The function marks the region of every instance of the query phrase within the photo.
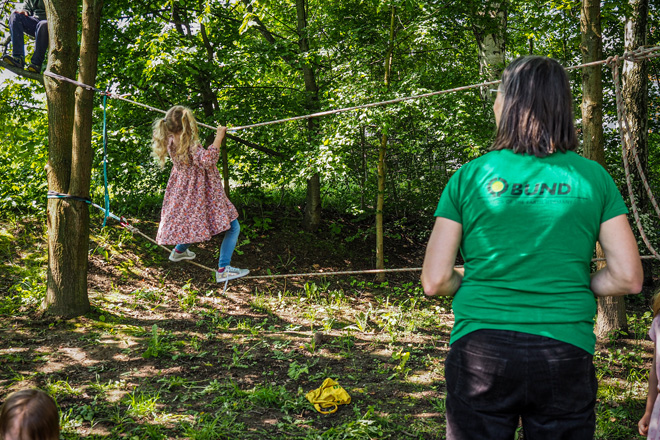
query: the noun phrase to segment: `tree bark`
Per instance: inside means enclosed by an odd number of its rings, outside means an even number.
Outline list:
[[[582,85],[583,90],[582,109],[583,148],[584,156],[599,163],[605,168],[604,142],[602,126],[602,104],[603,100],[601,66],[584,67],[582,71],[583,76]],[[602,40],[600,16],[600,0],[583,0],[581,15],[581,49],[584,64],[602,59]],[[602,338],[607,336],[616,330],[625,331],[627,327],[624,297],[606,297],[598,299],[598,314],[596,328],[596,334]],[[596,256],[600,258],[604,256],[601,247],[596,246]],[[605,263],[600,261],[596,267],[601,268]]]
[[[378,187],[376,217],[376,269],[385,269],[384,260],[384,229],[383,224],[384,202],[384,197],[386,185],[386,164],[385,160],[387,148],[388,138],[386,131],[384,130],[381,139],[379,150],[379,156],[377,168],[378,172]],[[395,15],[396,11],[395,6],[391,6],[390,35],[388,47],[385,59],[384,74],[384,83],[388,91],[390,87],[390,80],[394,46]],[[382,283],[386,278],[384,273],[380,273],[375,278]]]
[[[321,218],[320,173],[315,173],[307,180],[307,187],[306,202],[304,212],[304,222],[303,227],[308,231],[313,232],[317,230],[320,224]],[[318,86],[316,82],[315,72],[309,62],[303,59],[300,67],[295,58],[285,55],[280,55],[282,59],[295,69],[300,68],[303,74],[306,94],[306,109],[311,113],[318,112]],[[296,0],[297,33],[299,37],[298,44],[301,56],[309,52],[309,39],[307,33],[307,0]],[[255,14],[251,18],[257,24],[255,28],[267,42],[273,45],[277,42],[275,36]],[[318,132],[318,125],[314,119],[308,119],[307,126],[308,142],[313,142]],[[248,11],[253,13],[253,6],[249,0],[242,0]]]
[[[497,1],[491,0],[485,4],[485,8],[481,6],[474,5],[474,14],[472,22],[473,33],[477,43],[480,76],[486,81],[492,81],[500,78],[505,65],[506,41],[507,15],[507,1]],[[486,101],[494,101],[495,97],[486,90],[482,90],[482,98]]]
[[[84,197],[89,197],[92,157],[91,140],[93,93],[49,77],[45,81],[49,122],[49,160],[46,168],[49,189],[61,193]],[[89,212],[86,204],[68,199],[49,199],[47,212],[48,220],[48,241],[49,257],[47,283],[47,293],[43,306],[45,314],[68,318],[86,313],[90,309],[87,293],[87,258],[89,243]],[[98,47],[102,1],[84,0],[81,45],[78,49],[76,32],[70,31],[77,28],[77,3],[64,0],[50,0],[47,4],[50,45],[48,70],[73,79],[78,63],[80,67],[78,80],[86,84],[94,85],[97,71]]]
[[[304,214],[304,228],[308,231],[313,232],[317,230],[320,225],[321,217],[320,174],[316,171],[307,182],[307,192],[305,209]],[[311,65],[308,61],[304,60],[301,67],[304,80],[306,95],[306,109],[311,113],[317,112],[319,107],[318,92],[318,87],[316,80],[315,73]],[[299,38],[298,43],[301,55],[305,56],[309,51],[309,41],[307,33],[307,19],[306,0],[296,0],[297,26],[297,31]],[[311,118],[307,120],[308,138],[309,143],[314,142],[317,136],[318,128],[316,120]]]
[[[627,114],[630,141],[635,147],[644,174],[648,177],[648,60],[644,59],[640,62],[624,61],[622,79],[622,92]],[[625,51],[631,51],[647,44],[648,6],[648,0],[628,0],[631,7],[631,15],[626,18],[624,37]],[[642,213],[649,208],[650,201],[641,180],[637,180],[633,186],[638,208]],[[653,285],[653,260],[643,260],[644,274],[644,285]],[[633,154],[628,151],[628,161],[633,168],[635,162]]]

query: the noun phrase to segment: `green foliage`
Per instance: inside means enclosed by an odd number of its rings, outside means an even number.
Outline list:
[[[300,115],[310,111],[300,66],[312,67],[318,87],[318,110],[326,110],[413,95],[482,82],[471,23],[481,20],[471,2],[455,2],[442,8],[428,0],[345,2],[311,0],[307,3],[309,51],[301,54],[295,10],[288,1],[205,3],[187,0],[139,3],[120,1],[105,9],[101,29],[98,86],[129,94],[131,99],[164,109],[179,102],[191,106],[202,123],[239,125]],[[311,135],[304,120],[236,132],[238,137],[278,152],[283,157],[273,156],[230,140],[228,145],[232,198],[245,206],[255,234],[271,229],[271,216],[262,206],[277,204],[297,206],[304,204],[306,180],[315,172],[321,175],[323,209],[371,217],[375,213],[377,148],[383,134],[388,134],[385,215],[392,219],[407,219],[406,229],[428,230],[439,194],[457,167],[488,149],[495,128],[490,103],[476,89],[314,119],[315,131]],[[47,126],[42,91],[7,80],[0,87],[0,169],[7,178],[0,181],[0,211],[43,212],[44,205]],[[108,170],[113,213],[135,216],[154,215],[159,209],[171,164],[161,171],[150,158],[151,123],[161,115],[119,100],[108,100]],[[514,1],[508,5],[507,60],[531,52],[555,57],[568,66],[580,62],[579,1],[547,1]],[[625,1],[604,4],[602,14],[606,56],[622,52],[622,16],[631,9]],[[102,110],[98,99],[94,111],[92,199],[102,201]],[[649,171],[652,185],[657,188],[659,165],[658,118],[650,118]],[[395,7],[395,36],[390,87],[383,86],[384,58],[388,49],[391,7]],[[611,122],[614,103],[609,76],[605,75],[605,113]],[[581,84],[579,71],[571,71],[577,111]],[[616,153],[607,158],[615,175],[621,164]],[[200,134],[204,144],[209,144],[213,134],[204,128]],[[331,233],[341,238],[341,224],[329,223]],[[617,143],[617,133],[606,133],[608,145]],[[649,46],[658,43],[657,33],[650,33]],[[652,8],[650,29],[657,20],[657,11]],[[658,224],[647,221],[651,232]],[[650,100],[651,108],[657,107],[657,99]]]
[[[14,211],[23,215],[45,212],[47,188],[45,166],[47,162],[48,140],[47,142],[48,127],[45,115],[43,98],[33,96],[30,89],[17,84],[10,84],[0,88],[0,158],[0,212],[2,217]]]

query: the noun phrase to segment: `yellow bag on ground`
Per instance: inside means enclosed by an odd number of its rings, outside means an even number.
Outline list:
[[[320,388],[311,391],[306,394],[308,401],[313,404],[316,410],[323,414],[330,414],[336,412],[340,404],[348,404],[352,401],[350,395],[337,382],[330,378],[325,379]]]

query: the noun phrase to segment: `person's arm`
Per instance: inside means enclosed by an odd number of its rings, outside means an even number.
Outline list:
[[[642,290],[643,276],[643,271],[635,238],[631,230],[626,216],[622,214],[606,221],[601,224],[598,240],[604,252],[607,265],[593,274],[591,278],[591,289],[596,296],[615,296],[638,293]]]
[[[202,168],[208,169],[216,166],[219,159],[220,151],[223,139],[224,139],[227,128],[223,126],[217,127],[217,129],[215,138],[213,144],[206,149],[199,147],[193,158],[194,164]]]
[[[658,393],[658,379],[656,371],[656,367],[655,352],[649,375],[648,393],[645,412],[644,414],[638,423],[639,434],[643,436],[647,436],[654,404]]]
[[[460,286],[464,273],[463,268],[455,268],[455,261],[462,238],[462,224],[442,217],[437,217],[427,247],[421,275],[421,281],[425,294],[429,296],[441,295],[445,296],[454,295]]]
[[[34,15],[35,3],[33,0],[25,0],[25,1],[22,8],[22,12],[21,12],[23,15],[30,16]]]

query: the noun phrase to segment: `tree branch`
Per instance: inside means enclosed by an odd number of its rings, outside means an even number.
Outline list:
[[[12,66],[0,60],[0,67],[3,67],[19,76],[38,81],[43,87],[44,84],[43,74],[29,72],[23,69]]]
[[[227,138],[247,146],[275,157],[286,158],[283,154],[251,142],[238,137],[228,133],[226,135]]]

